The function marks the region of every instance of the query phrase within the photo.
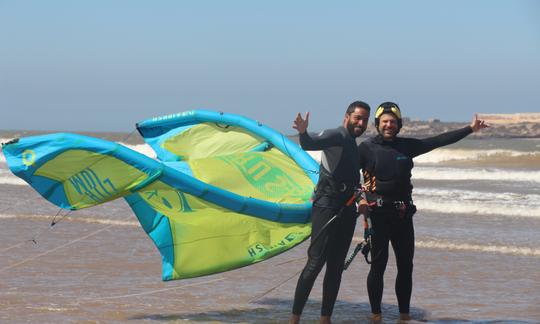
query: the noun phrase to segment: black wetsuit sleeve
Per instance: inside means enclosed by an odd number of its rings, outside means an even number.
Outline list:
[[[366,163],[368,159],[367,155],[369,150],[366,144],[364,143],[360,143],[358,146],[358,156],[360,169],[364,169],[366,165]]]
[[[426,153],[434,149],[447,145],[452,144],[464,138],[473,132],[470,126],[463,127],[465,128],[447,132],[433,137],[422,139],[418,139],[413,151],[412,154],[413,157]]]
[[[319,134],[309,134],[306,130],[306,132],[299,135],[299,140],[301,147],[305,150],[323,150],[330,147],[342,145],[343,137],[340,132],[336,129],[329,129],[331,130],[326,130]]]

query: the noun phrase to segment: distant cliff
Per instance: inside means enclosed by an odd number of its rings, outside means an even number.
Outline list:
[[[491,126],[479,132],[471,135],[477,138],[540,138],[540,113],[529,113],[525,114],[479,114],[478,118],[486,121]],[[423,137],[432,136],[437,134],[469,125],[471,123],[461,122],[444,122],[439,120],[421,121],[414,121],[404,117],[403,126],[400,135],[415,137]],[[375,127],[371,124],[366,133],[372,135],[376,134]]]
[[[536,123],[540,123],[540,113],[516,113],[514,114],[479,114],[477,118],[483,119],[492,124],[503,124]]]

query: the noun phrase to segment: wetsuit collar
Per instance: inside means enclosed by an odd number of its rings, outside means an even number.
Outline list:
[[[384,140],[384,138],[381,134],[374,136],[374,142],[378,144],[390,144],[394,142],[397,138],[398,137],[394,137],[393,140],[389,141]]]

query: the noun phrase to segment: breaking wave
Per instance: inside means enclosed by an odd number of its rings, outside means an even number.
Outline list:
[[[415,242],[415,247],[420,248],[433,249],[449,251],[463,251],[489,253],[496,253],[510,255],[534,257],[540,257],[540,249],[521,246],[509,246],[488,244],[484,245],[467,243],[456,243],[452,241],[440,240],[427,240],[417,239]],[[352,240],[359,243],[359,239],[356,238]]]
[[[540,183],[540,171],[535,171],[531,170],[525,171],[494,168],[467,168],[433,167],[416,167],[412,169],[413,179],[434,180],[481,180],[494,181],[498,180],[505,181],[531,182]]]
[[[7,169],[0,169],[0,184],[17,185],[27,185],[27,183],[20,178],[19,178],[14,175]]]
[[[414,193],[415,203],[420,210],[442,213],[456,213],[482,215],[495,215],[525,217],[533,217],[540,218],[540,195],[536,194],[522,194],[506,192],[502,193],[485,192],[461,190],[427,189],[421,188],[417,188]],[[492,207],[497,205],[497,209]]]
[[[453,149],[441,148],[419,156],[414,159],[415,163],[420,164],[431,164],[446,163],[451,162],[461,164],[466,163],[471,164],[475,164],[516,165],[514,164],[536,166],[540,165],[540,151],[535,151],[531,152],[503,149],[481,150]]]
[[[453,250],[477,252],[499,253],[502,254],[524,256],[540,257],[540,249],[527,247],[515,246],[489,245],[483,245],[463,243],[456,243],[448,241],[430,241],[418,240],[414,243],[416,247],[423,248],[443,250]]]

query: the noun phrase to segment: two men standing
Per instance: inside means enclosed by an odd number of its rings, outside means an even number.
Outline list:
[[[309,113],[303,118],[299,113],[293,123],[293,128],[298,129],[301,147],[306,150],[322,150],[320,177],[314,192],[312,211],[312,233],[307,262],[297,284],[290,323],[299,323],[301,314],[315,280],[326,262],[327,267],[323,284],[323,293],[320,323],[329,323],[340,285],[345,259],[355,228],[357,212],[354,206],[345,206],[345,202],[352,196],[355,189],[360,186],[360,169],[363,174],[365,195],[358,205],[358,213],[368,214],[373,225],[372,244],[372,262],[367,281],[368,293],[374,322],[382,320],[381,307],[384,274],[388,258],[388,249],[391,242],[396,255],[397,267],[396,290],[401,320],[410,320],[409,307],[412,289],[412,274],[414,250],[414,239],[413,216],[416,211],[412,198],[411,171],[413,167],[413,158],[439,147],[457,142],[471,133],[489,127],[475,116],[470,126],[424,139],[403,138],[397,136],[402,126],[401,111],[397,104],[388,101],[379,105],[375,113],[375,124],[378,135],[365,141],[358,146],[356,139],[366,130],[370,113],[369,105],[361,101],[355,101],[347,109],[342,127],[323,131],[318,135],[307,134]]]

